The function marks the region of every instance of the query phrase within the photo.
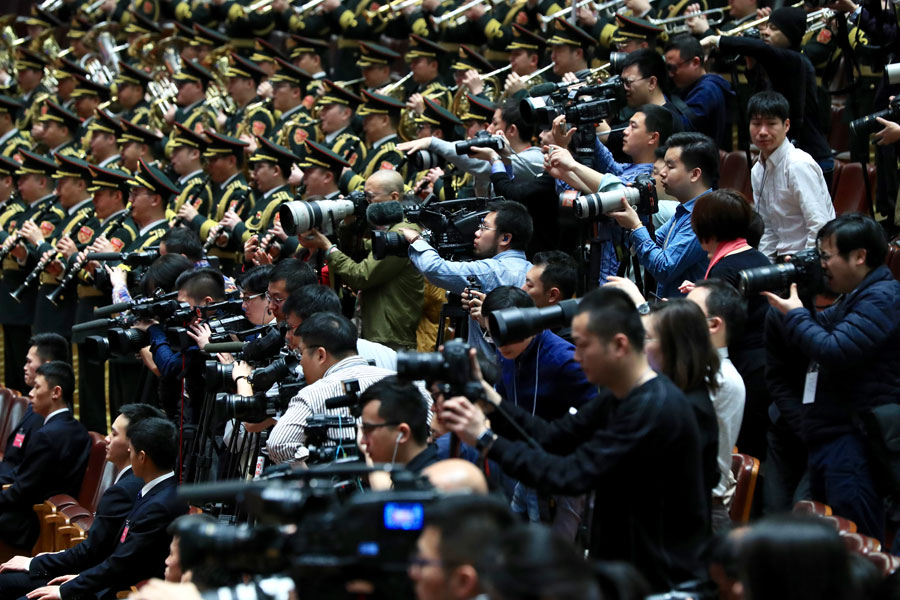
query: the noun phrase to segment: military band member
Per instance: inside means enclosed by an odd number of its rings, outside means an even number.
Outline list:
[[[315,101],[315,96],[308,94],[309,85],[312,81],[310,74],[281,59],[276,59],[280,69],[269,79],[273,86],[273,107],[282,113],[275,124],[271,137],[277,145],[282,146],[295,155],[301,156],[306,152],[304,144],[308,138],[316,139],[316,124],[310,113]]]
[[[257,95],[257,91],[260,84],[268,75],[255,63],[236,54],[232,53],[231,57],[232,61],[225,74],[227,81],[227,90],[230,96],[234,99],[237,109],[233,114],[227,116],[223,129],[225,135],[238,138],[242,135],[268,137],[275,125],[275,117],[269,109],[267,100]]]
[[[362,188],[366,179],[374,172],[381,169],[400,170],[405,177],[405,159],[396,148],[399,138],[397,133],[401,112],[406,106],[392,98],[379,94],[363,91],[362,96],[364,102],[356,112],[363,120],[363,129],[367,151],[365,159],[357,162],[353,170],[343,172],[339,185],[342,191],[346,193]]]
[[[362,88],[370,92],[377,92],[391,83],[391,64],[402,58],[400,54],[384,46],[371,42],[360,42],[361,55],[358,63],[362,73],[363,81]],[[401,86],[396,86],[394,91],[387,94],[398,100],[404,100],[404,92]]]
[[[324,136],[320,142],[348,162],[351,168],[359,161],[365,159],[367,149],[360,137],[355,134],[352,125],[356,109],[364,102],[362,98],[327,79],[323,81],[324,91],[318,102],[318,117],[321,122],[320,129]]]
[[[551,60],[554,65],[552,72],[561,78],[566,73],[577,73],[588,68],[597,42],[583,30],[560,17],[556,17],[552,22],[552,29],[553,35],[546,41],[551,50]]]
[[[122,168],[130,173],[136,172],[140,160],[144,159],[148,162],[154,162],[162,150],[161,146],[163,142],[162,136],[141,126],[134,124],[127,120],[121,118],[122,133],[118,140],[120,148]]]
[[[115,78],[117,93],[117,102],[122,110],[118,115],[119,118],[125,119],[137,125],[148,126],[151,118],[151,106],[145,99],[149,82],[153,80],[147,73],[124,63],[120,63],[120,74]]]
[[[609,40],[617,51],[629,53],[642,48],[655,48],[657,39],[663,32],[662,28],[654,25],[647,20],[627,15],[617,14],[616,19],[617,28]]]
[[[202,214],[207,215],[211,209],[211,192],[208,186],[209,175],[203,171],[203,155],[207,142],[204,137],[179,123],[175,123],[169,145],[173,149],[170,161],[172,169],[179,177],[174,183],[179,191],[173,203],[168,207],[167,214],[171,219],[186,202]]]
[[[326,68],[326,58],[331,46],[323,40],[297,35],[292,35],[287,42],[290,49],[290,62],[295,66],[310,74],[314,80],[322,80],[327,77]]]
[[[510,54],[509,63],[511,67],[510,73],[506,78],[503,88],[503,97],[524,97],[529,89],[544,82],[544,78],[540,75],[533,75],[540,67],[541,58],[546,54],[547,40],[523,27],[515,23],[512,26],[512,42],[505,48]]]
[[[63,108],[49,99],[45,107],[46,111],[39,118],[39,122],[43,125],[41,142],[54,154],[58,153],[68,156],[73,156],[77,158],[84,158],[84,153],[76,141],[75,135],[82,121],[73,113]]]
[[[121,157],[119,151],[118,138],[122,130],[118,120],[109,112],[104,109],[98,109],[96,115],[88,129],[89,140],[89,153],[91,162],[101,167],[110,167],[117,168]]]
[[[17,128],[24,132],[30,132],[31,128],[35,124],[40,113],[42,103],[50,96],[50,91],[43,83],[47,63],[42,56],[27,49],[23,48],[18,50],[18,56],[15,62],[16,72],[17,94],[16,98],[23,105],[17,116]]]
[[[166,118],[172,123],[177,122],[198,133],[208,129],[217,129],[216,115],[206,104],[206,89],[214,77],[209,71],[194,60],[188,60],[183,63],[182,70],[174,75],[173,79],[178,89],[178,93],[175,99],[177,107],[171,119]]]
[[[440,71],[441,61],[446,58],[447,52],[439,45],[416,34],[410,34],[410,48],[404,59],[409,63],[413,83],[415,84],[407,88],[412,95],[408,106],[415,109],[420,115],[425,106],[417,97],[426,97],[430,98],[446,108],[450,107],[452,96],[448,89],[440,80]]]
[[[72,112],[82,121],[75,135],[75,140],[81,152],[86,155],[89,150],[90,142],[88,131],[97,109],[102,102],[107,102],[111,96],[109,88],[84,77],[76,76],[76,86],[71,95],[73,101]]]
[[[14,217],[26,209],[26,205],[21,199],[17,190],[19,162],[11,158],[0,156],[0,244],[8,237],[7,224]]]
[[[483,95],[489,98],[498,98],[500,91],[497,77],[483,79],[482,76],[494,70],[490,62],[470,47],[464,44],[459,46],[457,60],[449,67],[453,73],[456,87],[453,100],[455,106],[458,97],[467,92],[471,92],[477,95]]]
[[[71,96],[78,82],[76,76],[88,77],[87,71],[71,61],[65,58],[59,58],[58,65],[52,72],[57,81],[56,89],[55,93],[51,94],[51,98],[63,107],[72,110],[73,100]]]
[[[32,146],[29,137],[26,133],[17,128],[15,116],[23,107],[22,103],[8,96],[0,95],[0,156],[20,161],[19,154],[20,149],[28,149]]]
[[[486,11],[485,4],[476,5],[470,13],[470,17],[476,19],[479,27],[484,33],[490,51],[485,54],[489,60],[504,63],[508,61],[508,57],[503,51],[513,40],[512,24],[516,24],[531,31],[537,31],[542,27],[539,17],[542,8],[550,15],[561,8],[557,3],[551,3],[544,7],[539,6],[539,2],[535,0],[527,0],[509,4],[501,3],[495,6],[490,12]]]
[[[271,78],[279,68],[276,59],[280,58],[287,61],[287,56],[273,44],[261,38],[256,38],[254,42],[255,44],[254,50],[249,57],[249,60],[253,62],[262,70],[266,73],[266,77]]]

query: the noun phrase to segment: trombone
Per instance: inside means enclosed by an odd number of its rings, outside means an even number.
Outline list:
[[[662,27],[668,35],[690,31],[685,22],[693,17],[706,16],[709,22],[710,26],[719,26],[725,19],[725,13],[731,11],[730,7],[726,7],[722,8],[715,8],[668,18],[660,19],[649,19],[651,24]]]
[[[520,81],[523,83],[526,83],[532,79],[543,74],[545,72],[553,68],[556,64],[551,62],[551,63],[524,77],[522,77]]]
[[[487,1],[488,0],[472,0],[464,4],[439,16],[432,19],[432,23],[435,28],[439,26],[443,23],[455,19],[464,15],[472,8]],[[491,3],[485,8],[488,12],[493,9],[493,3]]]
[[[758,26],[768,22],[770,15],[766,15],[766,16],[747,22],[733,29],[726,31],[716,30],[717,35],[730,36],[740,35],[747,31],[758,27]],[[789,6],[793,7],[801,7],[805,3],[801,0]],[[809,14],[807,17],[807,24],[810,20]]]
[[[591,4],[593,4],[592,8],[598,12],[609,9],[614,11],[625,4],[625,0],[613,0],[603,3],[597,3],[596,0],[580,0],[574,4],[548,15],[537,15],[543,28],[558,17],[562,17],[581,7]]]
[[[397,81],[384,87],[381,92],[384,95],[388,95],[388,94],[404,84],[408,80],[412,77],[412,72],[405,75]]]
[[[249,14],[256,13],[265,14],[271,11],[271,5],[274,0],[259,0],[245,8],[245,12]],[[302,15],[318,6],[324,2],[324,0],[312,0],[300,6],[291,6],[291,7],[296,15]]]

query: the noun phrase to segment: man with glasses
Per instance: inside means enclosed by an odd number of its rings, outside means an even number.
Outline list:
[[[271,273],[265,297],[269,304],[269,308],[272,314],[279,323],[285,321],[285,315],[282,310],[283,305],[292,292],[305,285],[317,283],[316,274],[308,264],[297,259],[286,259],[276,264]]]

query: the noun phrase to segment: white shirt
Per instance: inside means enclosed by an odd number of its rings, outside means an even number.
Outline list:
[[[117,484],[125,474],[129,472],[131,469],[131,465],[126,465],[116,476],[114,480],[113,485]]]
[[[144,485],[141,490],[140,497],[143,497],[157,485],[167,479],[174,477],[174,473],[175,472],[171,471],[154,479]]]
[[[65,412],[69,410],[67,407],[65,407],[52,412],[46,416],[44,420],[44,424],[45,424],[53,417],[58,414]]]
[[[92,197],[89,197],[66,210],[68,215],[70,216],[75,214],[79,210],[85,206],[92,202]]]
[[[159,223],[163,223],[167,221],[166,219],[160,219],[153,222],[140,229],[138,236],[139,237],[143,235]]]
[[[807,152],[794,147],[786,138],[780,147],[764,161],[760,160],[752,167],[751,180],[755,205],[765,225],[765,230],[759,245],[759,250],[771,258],[782,255],[793,254],[806,248],[814,247],[817,233],[826,223],[835,217],[834,207],[820,167]]]
[[[721,361],[720,369],[716,377],[719,386],[716,392],[710,392],[710,396],[716,415],[719,433],[717,461],[721,477],[713,492],[714,497],[724,498],[727,506],[733,496],[736,483],[731,470],[732,452],[737,440],[742,421],[746,395],[746,389],[743,379],[728,357],[727,348],[718,348]]]

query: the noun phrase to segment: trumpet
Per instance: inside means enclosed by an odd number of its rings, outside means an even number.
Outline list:
[[[807,14],[807,32],[814,32],[825,28],[834,15],[834,11],[827,8],[822,8]]]
[[[689,31],[686,21],[691,18],[702,16],[706,16],[711,26],[716,26],[721,24],[725,19],[725,13],[731,11],[730,7],[717,8],[661,19],[648,19],[652,24],[658,26],[662,26],[666,33],[670,35]]]
[[[432,19],[432,23],[434,27],[438,27],[443,23],[447,21],[452,20],[462,15],[475,6],[486,2],[488,0],[472,0],[442,15]],[[489,11],[494,7],[490,3],[485,9]]]
[[[424,0],[394,0],[373,10],[367,10],[363,11],[363,15],[367,21],[371,21],[377,18],[384,18],[388,14],[393,14],[409,7],[421,5]]]
[[[381,93],[386,95],[393,91],[397,88],[403,85],[406,81],[412,77],[412,72],[410,72],[397,81],[384,87]]]
[[[596,0],[580,0],[574,4],[548,15],[537,15],[543,28],[558,17],[566,16],[573,11],[586,5],[593,4],[592,8],[598,12],[609,9],[614,10],[625,4],[625,0],[614,0],[603,3],[597,3]]]
[[[555,66],[555,63],[551,63],[526,76],[521,78],[521,82],[525,83],[551,69]]]
[[[505,72],[511,69],[511,65],[507,65],[485,74],[479,76],[484,80],[488,78]],[[454,92],[459,89],[460,85],[455,85],[451,87],[450,86],[449,91]]]

